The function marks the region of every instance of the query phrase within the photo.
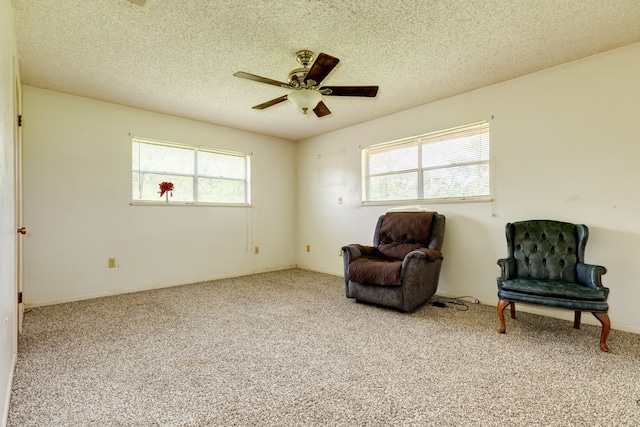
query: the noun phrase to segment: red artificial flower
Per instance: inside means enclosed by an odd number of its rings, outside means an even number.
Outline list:
[[[172,198],[172,192],[174,189],[174,184],[170,182],[161,182],[159,185],[160,191],[160,197],[161,197],[166,193],[170,193],[170,194]]]

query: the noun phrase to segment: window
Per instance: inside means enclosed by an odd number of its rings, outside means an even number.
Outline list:
[[[172,182],[175,188],[170,201],[188,204],[248,205],[250,201],[249,180],[249,164],[250,157],[246,154],[149,140],[137,138],[132,138],[132,201],[148,201],[161,202],[159,195],[159,184],[164,181]]]
[[[400,140],[371,146],[362,150],[363,176],[363,202],[388,202],[414,200],[487,200],[490,196],[489,127],[487,121]]]

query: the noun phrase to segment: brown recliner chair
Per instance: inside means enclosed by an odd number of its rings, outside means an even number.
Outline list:
[[[391,307],[407,312],[412,311],[431,298],[437,288],[442,260],[441,250],[444,236],[445,224],[445,216],[434,212],[391,212],[379,217],[374,233],[373,246],[353,244],[342,247],[343,254],[346,297],[354,298],[358,301]]]

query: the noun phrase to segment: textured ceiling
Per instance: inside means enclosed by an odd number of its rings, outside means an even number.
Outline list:
[[[143,8],[124,0],[13,0],[18,46],[23,84],[294,140],[298,140],[353,125],[577,59],[640,41],[640,0],[632,0],[310,0],[149,0]],[[300,114],[288,101],[261,111],[250,107],[288,93],[282,88],[237,78],[232,73],[243,71],[285,82],[289,71],[299,67],[293,54],[302,48],[338,57],[341,61],[324,82],[328,85],[380,85],[377,98],[325,97],[325,103],[333,114],[320,118]]]

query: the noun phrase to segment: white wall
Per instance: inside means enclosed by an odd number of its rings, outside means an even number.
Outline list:
[[[25,273],[24,294],[27,305],[41,305],[137,290],[291,267],[295,265],[295,146],[293,142],[29,87],[24,87],[24,214],[28,232],[25,239]],[[131,206],[131,139],[130,135],[252,153],[252,208],[176,206]],[[107,269],[109,256],[117,258],[118,268]],[[260,246],[259,255],[253,253],[253,246]]]
[[[438,293],[451,296],[473,295],[489,305],[497,302],[496,276],[500,273],[495,261],[507,254],[503,228],[507,222],[538,218],[554,219],[587,224],[591,230],[585,261],[606,266],[608,270],[602,281],[611,288],[609,299],[612,327],[640,333],[639,295],[640,267],[640,193],[638,189],[640,162],[640,43],[568,64],[310,139],[298,143],[298,229],[296,251],[298,263],[301,267],[342,275],[342,264],[337,250],[346,243],[371,243],[376,219],[386,207],[361,207],[360,147],[491,118],[491,144],[494,180],[494,201],[489,203],[424,205],[447,215],[443,268]],[[571,318],[572,313],[558,310],[536,309],[520,305],[519,309],[539,312],[563,318]],[[585,322],[598,324],[591,316],[582,316]]]
[[[11,389],[11,381],[17,348],[17,296],[16,273],[16,240],[15,205],[14,128],[16,109],[15,97],[16,77],[14,70],[14,60],[16,53],[12,8],[10,0],[0,0],[0,7],[0,155],[0,255],[0,315],[0,425],[5,425]]]

